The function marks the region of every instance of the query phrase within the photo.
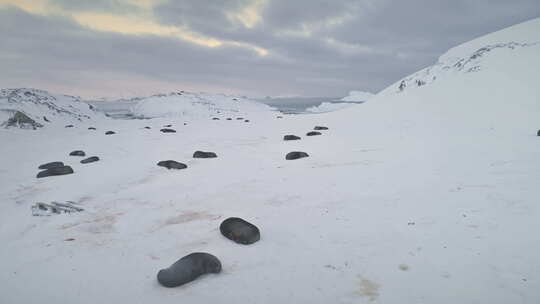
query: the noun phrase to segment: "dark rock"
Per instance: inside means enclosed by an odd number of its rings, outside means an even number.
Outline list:
[[[117,134],[113,131],[108,131],[104,134],[106,135],[110,135]]]
[[[156,165],[164,167],[168,169],[186,169],[187,167],[188,166],[184,164],[173,160],[168,160],[164,161],[161,161]]]
[[[45,115],[44,117],[43,115],[43,120],[47,122],[50,122]]]
[[[254,225],[240,218],[232,217],[223,221],[220,226],[220,230],[222,234],[227,238],[237,243],[246,245],[255,243],[260,240],[260,232],[258,228]]]
[[[294,151],[295,152],[291,152],[286,155],[286,160],[294,160],[302,158],[309,157],[309,155],[308,154],[304,152]]]
[[[64,166],[62,167],[57,167],[49,169],[47,169],[38,173],[37,178],[41,178],[45,177],[63,175],[70,174],[74,173],[73,169],[69,166]]]
[[[13,127],[17,127],[23,129],[31,129],[35,130],[39,128],[43,127],[43,125],[39,123],[38,123],[28,116],[22,112],[18,111],[13,112],[11,111],[7,111],[14,114],[6,121],[1,124],[1,125],[7,127],[5,128]]]
[[[88,158],[87,158],[81,161],[82,164],[85,164],[99,161],[100,160],[99,157],[95,156],[93,156]]]
[[[89,127],[88,130],[96,130],[96,128],[94,127]]]
[[[176,133],[176,130],[167,128],[164,128],[160,130],[161,132],[166,133]]]
[[[86,155],[84,151],[80,150],[76,150],[74,151],[73,151],[68,155],[73,156],[79,156],[84,157]]]
[[[328,130],[328,127],[322,126],[317,126],[313,129],[316,130]]]
[[[285,135],[283,139],[286,141],[293,140],[300,140],[301,138],[301,137],[294,135]]]
[[[194,158],[215,158],[217,157],[216,153],[212,152],[210,152],[196,151],[193,155]]]
[[[221,271],[222,267],[221,263],[218,258],[208,253],[200,252],[192,253],[180,259],[169,267],[159,271],[157,275],[157,279],[160,284],[165,287],[177,287],[197,279],[199,276],[210,273],[218,273]]]
[[[213,120],[220,120],[220,118],[215,117],[213,118],[211,119]]]
[[[65,128],[72,128],[75,126],[73,125],[69,124],[71,125],[66,125]]]
[[[315,136],[322,135],[322,133],[320,132],[313,131],[309,132],[305,135],[310,136]]]
[[[57,161],[55,162],[51,162],[44,164],[41,165],[37,168],[42,170],[46,169],[50,169],[54,168],[63,167],[65,163]]]

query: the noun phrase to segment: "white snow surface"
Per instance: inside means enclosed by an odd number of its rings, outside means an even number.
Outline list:
[[[540,20],[536,19],[479,39],[464,45],[464,54],[484,46],[514,42],[532,45],[487,52],[476,72],[449,71],[428,85],[397,91],[398,82],[363,105],[330,113],[307,115],[287,115],[281,120],[266,115],[250,122],[202,119],[177,127],[183,120],[169,117],[146,120],[105,120],[95,132],[79,128],[45,128],[34,133],[16,129],[0,130],[1,153],[4,164],[0,169],[0,242],[0,303],[437,303],[540,303],[540,271],[539,138],[535,135],[540,126],[540,52],[537,44]],[[206,275],[193,282],[177,288],[162,288],[156,281],[156,273],[187,254],[200,251],[215,254],[224,265],[221,274]],[[238,245],[221,236],[218,228],[221,221],[230,216],[241,217],[259,226],[262,240],[250,246]],[[69,200],[82,204],[84,212],[46,217],[31,217],[32,203]],[[73,166],[75,174],[36,180],[37,165],[58,160]],[[68,153],[79,148],[102,159],[96,163],[83,165]],[[157,162],[168,158],[187,163],[188,169],[176,171],[155,166]],[[288,162],[283,158],[289,151],[306,151],[311,157]],[[192,159],[195,149],[217,152],[217,159]],[[317,124],[330,127],[322,136],[302,136]],[[164,135],[157,130],[164,123],[173,123],[178,132]],[[282,141],[284,134],[302,135],[300,141]],[[103,130],[116,130],[116,135],[104,136]],[[460,47],[451,50],[458,55]]]
[[[351,107],[351,106],[355,106],[355,103],[351,102],[324,102],[320,104],[320,105],[307,108],[305,112],[314,113],[324,113],[331,112]]]
[[[348,95],[348,96],[342,98],[341,101],[352,102],[365,102],[370,100],[374,95],[373,93],[362,91],[350,91]]]

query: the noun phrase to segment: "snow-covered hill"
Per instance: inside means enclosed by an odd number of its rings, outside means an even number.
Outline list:
[[[488,73],[494,74],[501,73],[498,69],[499,65],[504,63],[507,58],[511,60],[512,64],[521,65],[533,54],[538,54],[540,51],[540,32],[538,29],[538,20],[531,20],[525,24],[517,25],[501,31],[493,33],[466,43],[452,49],[440,57],[437,63],[403,79],[393,89],[397,91],[402,91],[411,88],[424,86],[448,77],[459,75],[466,77],[466,74],[479,72],[484,70]],[[535,76],[526,74],[531,70],[528,68],[521,72],[523,77]],[[516,66],[516,69],[521,70],[523,66]]]
[[[84,102],[78,97],[63,95],[55,95],[42,90],[22,88],[16,89],[0,89],[0,124],[4,127],[17,127],[34,129],[49,125],[66,125],[90,120],[95,117],[101,115],[93,110],[92,106]],[[21,123],[19,118],[19,117],[23,119]]]
[[[412,75],[401,92],[398,81],[362,105],[326,114],[267,116],[249,121],[198,119],[184,126],[182,116],[164,116],[162,102],[153,100],[139,111],[158,117],[150,120],[106,120],[96,128],[117,131],[110,136],[84,129],[47,128],[20,136],[20,132],[0,131],[0,154],[6,163],[0,168],[0,244],[0,303],[179,303],[271,303],[540,303],[540,246],[539,159],[540,99],[540,53],[536,44],[540,31],[540,18],[477,39],[449,51],[429,72]],[[191,252],[208,252],[221,259],[222,273],[206,275],[182,287],[166,289],[156,283],[156,272]],[[231,216],[239,216],[260,227],[261,240],[251,246],[237,245],[219,233],[220,222]],[[33,218],[30,207],[37,202],[46,203],[72,201],[84,212]],[[38,165],[59,160],[73,167],[74,174],[36,179]],[[83,164],[68,152],[78,149],[101,158],[97,163]],[[166,170],[155,163],[170,159],[187,164],[185,170]],[[198,159],[191,157],[196,150],[217,152],[217,159]],[[285,153],[304,150],[310,157],[285,161]],[[466,63],[479,49],[514,42],[524,46],[490,48]],[[327,126],[320,136],[305,136],[316,126]],[[178,132],[162,133],[158,130],[167,122]],[[284,142],[283,135],[296,134],[302,139]],[[415,86],[415,79],[425,80],[426,85]],[[454,65],[462,59],[463,70]]]

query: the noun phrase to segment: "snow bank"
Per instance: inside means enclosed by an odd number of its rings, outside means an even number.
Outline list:
[[[336,102],[324,102],[320,104],[320,105],[307,108],[305,112],[314,113],[322,113],[331,112],[347,108],[355,105],[355,103],[351,102],[338,103]]]
[[[372,98],[375,95],[369,92],[359,91],[350,91],[348,96],[342,98],[341,101],[354,102],[365,102]]]

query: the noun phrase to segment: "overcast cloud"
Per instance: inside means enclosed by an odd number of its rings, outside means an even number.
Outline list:
[[[141,0],[84,1],[80,0],[40,0],[33,4],[20,5],[18,1],[0,0],[0,67],[0,87],[34,87],[86,97],[123,97],[175,90],[209,91],[263,96],[268,95],[341,96],[354,89],[376,92],[405,76],[433,63],[447,49],[487,33],[540,16],[540,0],[477,0],[473,1],[411,0],[407,1],[329,0],[179,0],[175,1]]]

